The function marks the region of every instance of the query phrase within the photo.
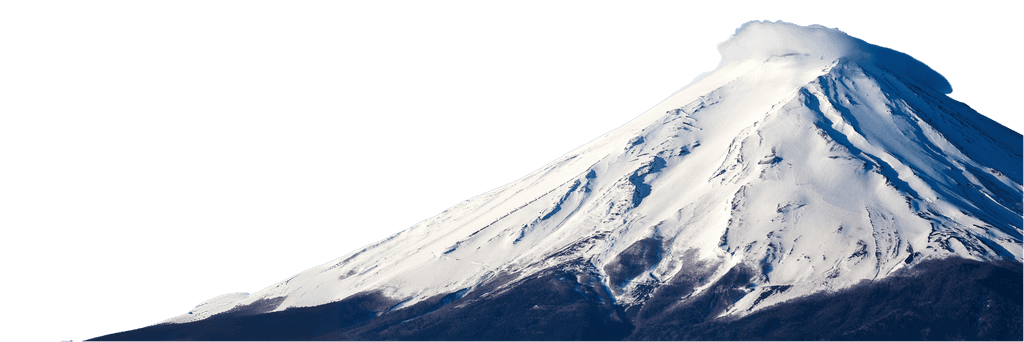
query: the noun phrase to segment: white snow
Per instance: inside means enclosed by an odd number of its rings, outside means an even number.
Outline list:
[[[833,61],[840,58],[851,62],[873,64],[883,67],[890,71],[922,83],[938,91],[948,94],[953,91],[945,78],[924,64],[905,54],[882,47],[869,44],[859,39],[852,37],[841,31],[818,25],[804,26],[791,25],[780,23],[751,21],[740,27],[732,38],[718,46],[722,57],[722,66],[751,60],[758,62],[774,57],[802,56],[806,58]]]
[[[818,26],[804,27],[778,22],[750,22],[718,47],[724,58],[718,68],[625,125],[573,151],[517,181],[461,203],[396,235],[249,295],[219,297],[167,322],[184,322],[201,318],[264,298],[287,297],[276,310],[329,303],[362,291],[379,290],[396,298],[417,300],[476,286],[501,273],[525,276],[579,257],[600,270],[633,242],[654,236],[666,243],[662,261],[635,281],[670,281],[688,250],[716,267],[716,277],[740,262],[762,273],[753,290],[729,311],[738,314],[814,292],[840,289],[866,279],[876,279],[908,265],[904,260],[958,256],[972,258],[1022,260],[1021,225],[1020,134],[970,126],[980,115],[944,96],[950,86],[942,76],[908,56],[852,38],[841,31]],[[789,285],[793,288],[754,304],[758,295],[772,285]],[[959,141],[974,141],[985,146],[961,149]],[[636,300],[627,291],[616,299],[626,304]]]
[[[187,314],[174,317],[163,322],[172,323],[181,323],[208,318],[211,315],[229,310],[236,306],[237,302],[245,300],[251,294],[241,292],[222,295],[211,299],[198,305]]]

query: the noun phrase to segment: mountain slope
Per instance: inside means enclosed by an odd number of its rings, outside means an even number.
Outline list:
[[[252,294],[225,295],[151,329],[220,331],[219,327],[250,319],[249,327],[291,315],[306,317],[316,312],[356,312],[310,329],[323,333],[281,337],[378,339],[395,338],[430,339],[435,337],[504,339],[715,338],[726,335],[656,335],[670,326],[755,321],[777,304],[798,301],[813,307],[814,296],[871,291],[898,293],[909,287],[890,284],[926,264],[989,265],[1019,278],[1022,254],[1022,137],[943,95],[952,89],[942,76],[907,55],[866,43],[834,29],[752,21],[719,47],[724,59],[718,68],[625,125],[569,153],[524,178],[464,202],[399,234]],[[496,331],[454,336],[451,328],[476,313],[492,312]],[[510,312],[548,318],[499,329]],[[700,306],[704,312],[690,321],[666,313]],[[998,302],[1014,296],[1002,287],[977,294],[1009,293]],[[210,339],[250,336],[213,334]],[[657,327],[644,336],[638,326]]]

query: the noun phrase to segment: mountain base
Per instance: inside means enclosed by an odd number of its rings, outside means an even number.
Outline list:
[[[402,309],[392,310],[400,301],[374,293],[363,293],[332,304],[257,314],[220,314],[205,320],[181,324],[162,324],[91,339],[96,341],[117,340],[823,340],[1021,340],[1024,336],[1022,329],[1022,266],[1014,262],[979,262],[960,259],[926,260],[911,269],[875,282],[866,282],[836,293],[820,293],[772,306],[738,319],[715,318],[741,295],[752,274],[740,265],[695,298],[680,302],[678,292],[687,285],[668,283],[656,289],[639,310],[614,305],[610,291],[587,272],[574,271],[579,267],[554,268],[512,283],[513,276],[504,275],[479,288],[432,298]]]

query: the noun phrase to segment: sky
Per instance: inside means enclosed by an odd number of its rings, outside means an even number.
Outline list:
[[[695,5],[688,2],[631,2],[319,1],[297,2],[241,1],[44,1],[0,3],[0,222],[6,311],[15,317],[0,334],[6,339],[79,340],[150,325],[188,311],[200,302],[227,293],[256,291],[403,230],[458,203],[515,180],[632,119],[718,64],[717,46],[748,20],[775,20],[839,28],[852,36],[914,56],[945,76],[954,87],[951,96],[1017,132],[1024,132],[1015,80],[1023,79],[1015,57],[1020,55],[1014,6],[1006,2],[982,2],[960,7],[939,6],[932,2],[723,2]]]

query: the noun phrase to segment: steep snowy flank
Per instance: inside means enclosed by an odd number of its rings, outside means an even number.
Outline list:
[[[782,301],[822,291],[835,291],[869,279],[879,279],[925,260],[955,256],[977,260],[1022,260],[1022,136],[943,95],[952,91],[944,77],[907,55],[861,41],[833,28],[751,21],[718,47],[724,58],[717,69],[625,125],[569,153],[526,177],[464,202],[387,239],[307,271],[251,295],[221,297],[166,322],[190,322],[233,310],[257,313],[336,302],[363,291],[378,290],[398,302],[393,311],[439,295],[471,293],[496,276],[523,278],[555,267],[572,268],[591,275],[624,307],[641,305],[655,288],[685,274],[695,261],[708,266],[709,276],[679,300],[692,299],[739,264],[755,273],[743,296],[722,314],[742,316]]]

